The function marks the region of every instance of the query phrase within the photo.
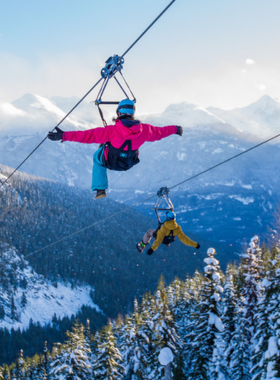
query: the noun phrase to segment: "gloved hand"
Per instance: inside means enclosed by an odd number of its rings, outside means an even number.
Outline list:
[[[175,126],[177,127],[177,132],[175,133],[179,135],[182,136],[183,132],[183,128],[180,126]]]
[[[196,249],[199,249],[200,248],[200,244],[198,242],[197,245]]]
[[[149,248],[147,252],[148,255],[152,255],[154,251],[153,250],[152,248]]]
[[[63,132],[60,128],[56,127],[55,128],[57,132],[49,132],[47,136],[50,140],[55,141],[62,140],[64,131]]]

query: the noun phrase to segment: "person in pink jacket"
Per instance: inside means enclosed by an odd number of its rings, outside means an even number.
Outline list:
[[[120,102],[117,108],[117,118],[114,125],[82,131],[63,132],[60,128],[56,127],[56,132],[48,132],[48,138],[54,141],[62,140],[63,141],[72,141],[89,144],[94,143],[101,144],[99,148],[93,155],[93,161],[92,184],[91,189],[96,192],[95,200],[106,196],[106,190],[108,186],[107,169],[119,171],[124,171],[128,170],[139,163],[139,148],[146,142],[151,142],[156,141],[174,134],[182,136],[183,130],[181,126],[174,125],[162,127],[156,127],[139,121],[134,119],[135,107],[134,102],[126,98]]]

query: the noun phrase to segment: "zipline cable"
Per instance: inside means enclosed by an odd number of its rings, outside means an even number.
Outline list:
[[[132,48],[143,36],[156,22],[167,10],[176,0],[172,0],[169,4],[159,15],[145,30],[134,42],[123,54],[121,57],[122,59]],[[47,138],[46,136],[34,149],[14,170],[6,179],[1,185],[0,183],[0,189],[13,175],[29,158],[45,141]],[[81,99],[65,116],[53,129],[52,131],[62,123],[75,109],[89,94],[103,79],[104,78],[100,78],[100,79]]]
[[[174,0],[169,3],[169,4],[158,16],[145,30],[134,42],[123,54],[121,57],[123,58],[128,52],[144,35],[157,21],[169,8],[176,0]]]
[[[99,221],[69,235],[33,252],[25,257],[28,257],[35,254],[56,244],[82,232],[96,225],[112,218],[124,212],[150,200],[157,196],[157,194],[154,195],[139,202],[107,217]],[[185,180],[178,183],[173,186],[168,188],[170,190],[175,188],[176,187],[180,186],[180,185],[200,176],[226,163],[259,147],[269,142],[270,141],[280,137],[280,134],[277,135],[258,144],[248,149],[217,164]]]

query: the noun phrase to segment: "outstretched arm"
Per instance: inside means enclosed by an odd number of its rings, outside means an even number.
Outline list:
[[[98,143],[100,144],[105,143],[111,140],[114,133],[114,126],[108,126],[105,128],[99,128],[91,129],[83,131],[77,131],[65,132],[64,131],[62,140],[65,141],[72,141],[89,144],[94,143]]]
[[[182,127],[176,126],[174,125],[162,127],[155,127],[151,125],[147,124],[142,124],[145,129],[145,133],[147,137],[146,141],[147,141],[151,142],[160,140],[173,134],[177,134],[182,135],[183,131]]]
[[[179,232],[177,234],[178,237],[183,244],[194,247],[195,248],[199,247],[198,246],[198,243],[193,241],[187,236],[183,233],[181,227],[179,227]]]

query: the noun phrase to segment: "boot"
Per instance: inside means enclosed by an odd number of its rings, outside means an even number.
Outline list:
[[[137,243],[136,246],[137,249],[141,254],[144,250],[146,245],[142,242],[141,243]]]
[[[97,190],[96,193],[96,197],[95,195],[94,199],[99,199],[107,196],[106,191],[107,190]]]

